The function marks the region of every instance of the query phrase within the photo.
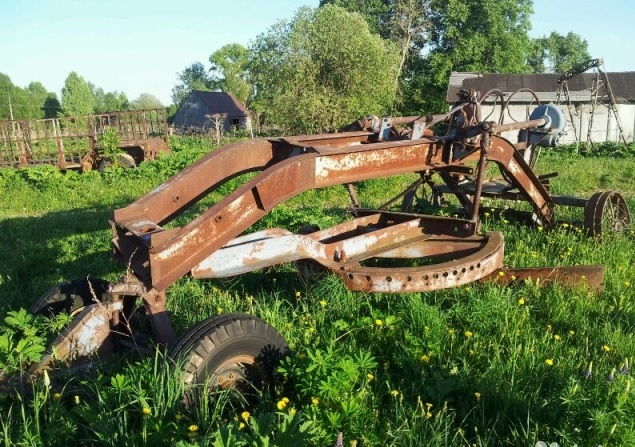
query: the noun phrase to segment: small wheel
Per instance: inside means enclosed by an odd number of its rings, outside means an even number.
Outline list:
[[[630,216],[628,207],[624,199],[619,193],[612,191],[605,191],[594,194],[585,206],[584,217],[584,228],[590,236],[594,236],[609,232],[620,232],[626,230],[630,224]]]
[[[78,314],[85,307],[98,301],[104,301],[107,295],[108,289],[110,283],[105,280],[97,278],[77,278],[55,285],[40,297],[31,307],[31,313],[38,315],[44,315],[51,316],[59,314],[63,312],[73,315]]]
[[[234,389],[246,394],[250,389],[263,389],[274,384],[275,370],[281,359],[290,353],[287,343],[277,330],[259,318],[243,314],[228,314],[210,318],[200,323],[183,335],[170,352],[170,356],[178,361],[182,361],[183,380],[186,385],[204,385],[204,390]]]
[[[435,189],[433,185],[429,182],[424,182],[416,188],[405,193],[403,197],[400,209],[401,212],[414,213],[425,211],[432,207],[439,207],[441,206],[439,193]],[[427,191],[428,187],[431,191]]]

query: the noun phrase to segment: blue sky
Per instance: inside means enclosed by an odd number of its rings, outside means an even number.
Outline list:
[[[208,65],[209,55],[224,44],[236,42],[246,45],[278,20],[291,18],[301,5],[316,7],[320,0],[242,0],[236,1],[168,0],[0,0],[0,73],[7,74],[15,85],[24,87],[32,81],[41,81],[48,90],[59,94],[67,75],[73,70],[105,91],[124,91],[131,101],[143,93],[152,93],[166,105],[171,103],[170,95],[178,72],[197,60]],[[635,0],[606,0],[600,4],[591,0],[534,0],[533,37],[545,35],[554,30],[562,34],[572,31],[587,39],[592,57],[603,57],[606,71],[635,71],[635,53],[631,28],[635,18]]]

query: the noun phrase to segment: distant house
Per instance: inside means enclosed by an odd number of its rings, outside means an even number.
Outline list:
[[[458,99],[457,93],[462,89],[470,89],[480,92],[481,96],[494,88],[503,92],[505,101],[509,100],[508,109],[503,122],[526,120],[536,104],[535,98],[528,92],[518,92],[510,99],[511,94],[522,88],[534,90],[540,103],[558,103],[566,120],[565,133],[559,138],[559,144],[590,141],[594,142],[621,141],[618,123],[614,113],[612,112],[604,84],[598,82],[597,73],[584,73],[567,80],[568,96],[561,92],[558,102],[559,74],[484,74],[461,72],[453,72],[450,78],[446,98],[447,104],[454,104]],[[614,102],[624,138],[630,142],[635,140],[635,72],[610,72],[606,73],[614,98]],[[495,121],[499,118],[501,106],[500,98],[493,95],[483,102],[481,119]],[[511,140],[516,136],[504,135]]]
[[[177,129],[209,129],[214,127],[214,121],[208,117],[218,114],[224,115],[223,128],[226,131],[237,129],[251,129],[251,123],[248,110],[230,93],[220,92],[200,91],[196,90],[191,92],[186,100],[177,111],[173,120],[173,127]]]

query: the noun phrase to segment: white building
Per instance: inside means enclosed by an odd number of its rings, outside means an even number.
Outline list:
[[[537,99],[541,104],[550,103],[558,103],[566,120],[565,130],[557,144],[564,144],[590,141],[595,143],[608,141],[621,142],[625,139],[629,143],[635,141],[635,72],[606,73],[614,99],[614,109],[599,71],[580,74],[567,80],[568,95],[561,90],[558,96],[560,74],[484,74],[460,72],[453,72],[450,78],[446,99],[449,104],[454,104],[458,99],[457,95],[460,89],[470,89],[479,92],[481,98],[489,92],[499,90],[507,104],[503,123],[526,120],[537,104]],[[482,101],[482,120],[498,122],[502,107],[500,95],[492,94]],[[517,135],[504,135],[513,142]],[[527,91],[519,89],[528,89],[536,93],[536,97]]]

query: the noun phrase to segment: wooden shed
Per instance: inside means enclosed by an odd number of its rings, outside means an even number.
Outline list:
[[[214,121],[208,117],[215,115],[223,115],[223,127],[224,131],[242,129],[251,130],[251,124],[249,112],[231,93],[220,92],[200,91],[196,90],[191,92],[186,100],[177,111],[173,120],[173,126],[178,130],[182,129],[195,130],[193,129],[204,130],[214,128]]]
[[[448,104],[456,103],[460,89],[470,89],[480,92],[481,96],[494,88],[503,92],[505,101],[510,101],[503,122],[526,120],[536,104],[535,98],[529,92],[519,92],[511,96],[515,92],[522,88],[528,88],[535,92],[541,104],[550,103],[558,104],[564,115],[566,122],[564,134],[559,139],[558,144],[574,143],[578,141],[602,142],[606,141],[621,142],[625,141],[630,142],[635,141],[635,72],[605,72],[613,97],[612,105],[603,79],[596,73],[582,73],[566,81],[569,92],[565,93],[558,82],[560,75],[555,73],[537,74],[485,74],[462,72],[453,72],[450,78],[446,98]],[[500,115],[501,101],[492,96],[483,101],[482,119],[497,121]],[[505,135],[512,140],[513,136]]]

